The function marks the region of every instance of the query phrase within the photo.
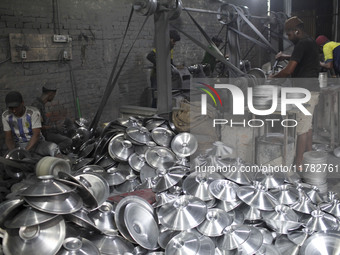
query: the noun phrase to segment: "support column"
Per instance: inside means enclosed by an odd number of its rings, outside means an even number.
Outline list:
[[[169,12],[165,11],[159,11],[154,14],[155,34],[156,57],[157,87],[157,113],[164,115],[163,117],[167,118],[166,115],[170,116],[172,109],[172,86],[171,82],[170,49],[169,24]]]

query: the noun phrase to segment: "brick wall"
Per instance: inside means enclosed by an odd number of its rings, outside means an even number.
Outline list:
[[[0,0],[0,108],[1,112],[5,109],[4,98],[7,92],[11,90],[20,90],[24,96],[25,102],[28,106],[36,96],[40,95],[41,87],[46,83],[54,83],[58,90],[55,100],[47,106],[53,118],[61,115],[65,117],[78,118],[75,100],[75,96],[79,101],[81,115],[91,121],[96,112],[102,97],[122,39],[131,7],[131,0],[58,0],[60,26],[53,19],[53,0]],[[149,86],[148,77],[148,68],[152,65],[144,58],[153,46],[153,17],[150,17],[135,46],[122,72],[117,85],[110,98],[104,110],[101,121],[106,122],[114,119],[118,116],[119,106],[125,104],[146,106],[144,89]],[[3,62],[10,57],[8,35],[10,33],[51,34],[60,32],[62,34],[68,34],[73,38],[72,47],[73,59],[67,63],[57,61],[24,63]],[[176,65],[189,65],[201,62],[204,51],[183,36],[182,40],[176,45],[174,58]],[[221,28],[215,14],[192,13],[194,17],[211,36],[215,35]],[[145,17],[134,13],[126,42],[123,48],[120,60],[124,58]],[[199,32],[189,19],[187,14],[183,11],[180,18],[172,22],[197,38],[203,39]],[[218,9],[220,2],[211,0],[183,0],[183,6],[187,7],[214,10]],[[265,15],[266,9],[266,0],[259,0],[248,7],[253,15]],[[257,51],[253,51],[253,66],[259,66],[258,59]],[[250,1],[230,1],[238,5],[245,4]],[[73,73],[74,83],[71,83],[71,73]]]

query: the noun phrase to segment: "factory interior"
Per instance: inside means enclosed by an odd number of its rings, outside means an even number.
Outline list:
[[[340,39],[339,0],[81,0],[0,0],[0,108],[2,116],[0,139],[0,255],[282,255],[340,255]]]

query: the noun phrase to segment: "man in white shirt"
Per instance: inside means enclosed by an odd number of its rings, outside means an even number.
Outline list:
[[[34,107],[26,106],[25,107],[22,95],[16,91],[11,91],[6,96],[5,101],[8,109],[2,115],[2,122],[5,135],[5,143],[9,150],[19,147],[28,151],[44,156],[54,156],[59,153],[59,149],[56,144],[44,141],[44,138],[41,133],[41,118],[39,110]]]

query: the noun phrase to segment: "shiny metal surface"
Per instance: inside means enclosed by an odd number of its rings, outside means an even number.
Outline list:
[[[166,169],[174,165],[176,159],[175,155],[170,149],[163,147],[156,146],[147,150],[145,157],[148,164],[152,167],[156,169]]]
[[[26,197],[24,198],[27,203],[31,206],[36,209],[47,213],[56,214],[67,214],[75,212],[79,210],[80,210],[83,205],[83,202],[81,198],[77,193],[73,192],[69,192],[69,193],[54,196],[36,197]]]
[[[291,208],[298,212],[305,213],[305,214],[309,214],[313,211],[317,209],[315,205],[312,202],[306,195],[301,195],[303,196],[300,196],[298,201],[291,205]]]
[[[339,232],[331,231],[326,231],[328,232],[324,232],[316,233],[310,236],[302,246],[301,249],[300,254],[303,255],[331,255],[340,254],[340,237]]]
[[[133,244],[132,244],[120,236],[116,235],[115,236],[101,235],[93,235],[88,237],[88,239],[94,243],[101,253],[101,254],[112,255],[124,255],[128,252],[132,252],[134,248]]]
[[[38,176],[38,182],[28,187],[24,190],[21,193],[22,196],[29,197],[27,196],[34,197],[51,196],[55,195],[59,195],[75,191],[76,187],[74,186],[67,185],[54,179],[55,178],[51,175],[45,175],[41,176]]]
[[[258,172],[256,175],[256,181],[258,181],[262,184],[268,189],[271,189],[276,188],[279,186],[283,185],[285,180],[284,175],[281,173],[272,172],[268,171],[269,172]]]
[[[263,237],[263,244],[266,244],[271,245],[273,242],[274,238],[271,231],[270,231],[266,228],[259,227],[258,229],[261,233]]]
[[[126,177],[130,174],[128,170],[119,168],[119,166],[115,167],[112,167],[106,170],[107,174],[107,179],[106,179],[109,185],[109,186],[118,185],[123,183],[126,181]]]
[[[69,162],[63,159],[59,158],[46,156],[46,157],[41,158],[35,166],[35,171],[37,176],[51,175],[55,177],[57,177],[59,172],[61,171],[69,173],[71,172],[71,166]]]
[[[163,205],[160,209],[158,213],[158,218],[160,223],[166,227],[172,230],[185,230],[189,228],[192,228],[197,226],[204,221],[207,212],[207,208],[205,203],[201,200],[195,197],[186,195],[182,195],[173,202]]]
[[[164,231],[159,233],[158,242],[161,248],[165,249],[170,240],[174,237],[180,233],[181,233],[180,231],[166,230]]]
[[[206,218],[198,227],[197,225],[197,230],[204,235],[210,237],[215,237],[220,236],[223,234],[223,230],[228,226],[232,224],[233,220],[229,215],[228,213],[220,209],[214,208],[215,209],[210,209],[207,211]]]
[[[16,198],[12,199],[6,200],[0,203],[0,227],[2,227],[10,214],[11,216],[20,206],[24,204],[24,199],[22,198]]]
[[[150,141],[148,142],[144,145],[135,145],[135,147],[134,145],[135,151],[138,155],[143,155],[141,154],[145,155],[145,154],[149,148],[156,147],[157,145],[154,141]]]
[[[143,167],[145,166],[146,162],[145,155],[143,154],[140,155],[136,153],[132,153],[128,159],[128,162],[132,169],[138,172],[140,172]]]
[[[301,229],[303,230],[299,230],[288,232],[287,236],[289,240],[297,245],[298,245],[302,246],[309,236],[313,234],[313,231],[310,230],[306,228]]]
[[[261,247],[263,243],[263,237],[260,231],[255,227],[249,227],[250,231],[250,233],[249,238],[242,243],[240,245],[242,252],[242,254],[248,254],[250,255],[256,253]]]
[[[273,255],[281,255],[281,253],[277,250],[275,246],[270,244],[263,244],[260,248],[255,254],[256,255],[264,255],[268,254]]]
[[[130,234],[135,241],[141,246],[146,249],[150,250],[154,250],[158,248],[158,239],[159,231],[158,226],[156,222],[152,213],[147,209],[143,206],[138,203],[129,203],[126,207],[124,211],[124,221],[127,228]]]
[[[129,156],[134,152],[134,149],[132,144],[131,141],[124,139],[124,134],[118,134],[111,139],[108,146],[108,152],[112,159],[122,161],[127,161]]]
[[[35,209],[31,207],[26,207],[26,208],[22,210],[12,218],[6,221],[5,223],[5,227],[8,228],[14,228],[27,227],[44,223],[57,217],[59,215],[46,213]]]
[[[165,253],[168,255],[184,255],[195,254],[199,251],[200,245],[199,237],[196,234],[188,232],[182,232],[170,240],[165,249]]]
[[[209,185],[214,181],[219,179],[223,179],[221,175],[217,173],[209,173],[193,172],[185,179],[182,186],[185,193],[186,194],[192,195],[199,198],[204,201],[206,201],[210,200],[214,198],[212,194],[209,191]]]
[[[164,122],[165,124],[165,119],[157,118],[152,118],[146,121],[144,126],[149,130],[151,131],[156,128],[163,124]]]
[[[232,162],[225,166],[228,167],[232,170],[225,172],[223,172],[223,175],[228,179],[238,184],[245,185],[249,185],[251,184],[252,176],[249,174],[245,172],[243,168],[247,166],[246,164],[242,162],[240,158],[237,158],[236,161]]]
[[[124,183],[120,184],[115,187],[115,190],[120,193],[124,193],[134,191],[141,183],[137,175],[133,174],[131,174],[126,177],[126,181]]]
[[[277,187],[277,188],[270,191],[274,198],[275,197],[279,204],[289,205],[293,204],[298,201],[299,197],[298,191],[292,185],[286,184],[285,185],[281,185]]]
[[[217,141],[213,143],[213,147],[207,150],[206,149],[206,154],[209,155],[215,156],[222,159],[228,157],[233,153],[233,149],[228,146],[222,142],[221,141]]]
[[[146,163],[143,167],[140,172],[140,175],[139,176],[141,181],[143,182],[148,178],[152,178],[156,176],[157,176],[157,172],[155,168],[153,168],[148,164]]]
[[[91,207],[91,210],[100,206],[106,201],[108,197],[110,192],[109,189],[109,185],[107,181],[101,176],[94,173],[83,173],[85,174],[80,174],[73,177],[81,183],[82,183],[85,188],[90,192],[95,199],[96,203],[95,207]],[[86,200],[83,197],[84,201]]]
[[[151,135],[152,138],[159,146],[170,147],[171,142],[174,136],[175,136],[174,132],[168,129],[161,127],[157,127],[152,130]]]
[[[221,200],[217,202],[216,208],[219,208],[227,212],[231,211],[242,204],[243,203],[242,200],[238,199],[239,200],[229,202],[225,201],[221,201]]]
[[[85,208],[81,208],[81,209],[71,214],[68,214],[64,216],[66,219],[74,223],[79,226],[87,229],[92,230],[99,232],[101,232],[95,225],[93,220],[89,217],[89,213]]]
[[[321,204],[320,206],[321,210],[331,214],[337,217],[340,217],[340,201],[338,199],[334,199],[330,202]]]
[[[223,235],[217,238],[217,242],[216,246],[222,251],[230,251],[239,248],[242,243],[243,243],[250,238],[250,233],[251,231],[249,227],[244,225],[240,225],[242,226],[230,226],[225,228],[223,232]]]
[[[233,219],[233,221],[231,225],[240,225],[244,224],[245,218],[243,212],[238,208],[235,209],[231,211],[227,212],[229,216]]]
[[[182,157],[187,157],[195,153],[198,147],[198,143],[196,137],[193,135],[189,133],[185,132],[178,134],[172,139],[171,144],[171,148],[172,150],[177,156]]]
[[[116,207],[115,212],[115,216],[114,216],[117,227],[122,236],[126,238],[129,242],[135,243],[134,239],[131,236],[125,224],[125,220],[124,213],[126,206],[130,203],[138,203],[148,210],[149,212],[153,214],[154,210],[152,206],[144,199],[140,197],[131,195],[133,196],[128,196],[119,201],[119,202]]]
[[[181,181],[185,174],[186,173],[181,170],[176,170],[178,169],[167,171],[162,169],[156,172],[158,172],[158,175],[151,179],[154,184],[153,191],[157,192],[161,192],[166,190],[175,185],[180,181]]]
[[[154,209],[155,208],[165,205],[163,204],[169,203],[175,201],[178,197],[180,195],[176,195],[169,193],[166,192],[156,193],[156,201],[153,205]]]
[[[109,202],[104,202],[99,208],[89,213],[89,216],[92,220],[97,228],[103,232],[101,233],[105,233],[105,234],[113,232],[116,233],[118,230],[116,224],[114,220],[114,210],[113,205]]]
[[[151,141],[151,134],[148,129],[142,126],[136,126],[134,127],[128,127],[126,130],[126,135],[129,140],[133,143],[139,145],[145,144],[150,141]]]
[[[66,231],[65,223],[62,217],[60,216],[47,222],[42,224],[28,227],[22,227],[19,229],[10,229],[6,231],[3,241],[3,250],[6,255],[37,255],[37,247],[39,250],[39,254],[55,254],[61,247],[65,237]]]
[[[268,211],[273,210],[278,203],[276,199],[266,190],[265,186],[257,182],[254,182],[254,186],[245,186],[241,187],[237,190],[237,194],[240,199],[247,204],[258,209]]]
[[[199,238],[200,244],[200,245],[199,249],[197,253],[197,255],[215,255],[215,245],[211,238],[210,238],[206,236],[202,236]]]
[[[247,205],[248,204],[242,204],[244,205],[240,206],[240,210],[243,214],[244,216],[244,220],[250,221],[254,221],[261,220],[262,218],[262,211],[258,209]]]
[[[319,189],[317,189],[319,188],[315,186],[309,191],[307,191],[307,195],[311,200],[314,204],[318,204],[324,202],[324,201],[321,194],[320,193]]]
[[[307,221],[306,226],[309,230],[314,231],[320,231],[333,230],[337,230],[339,227],[339,222],[336,217],[333,216],[327,213],[322,211],[319,209],[316,210],[311,212],[311,218]]]
[[[62,248],[58,251],[57,255],[99,255],[101,254],[99,250],[93,243],[86,239],[82,237],[69,237],[64,240]]]
[[[281,235],[275,240],[275,244],[274,244],[277,249],[281,254],[282,255],[296,255],[300,254],[300,248],[302,247],[292,242],[288,239],[286,235]]]
[[[209,189],[210,193],[216,198],[220,200],[229,202],[238,200],[238,198],[236,192],[239,186],[235,183],[228,180],[222,179],[218,179],[220,180],[214,180],[211,184],[210,182]]]

